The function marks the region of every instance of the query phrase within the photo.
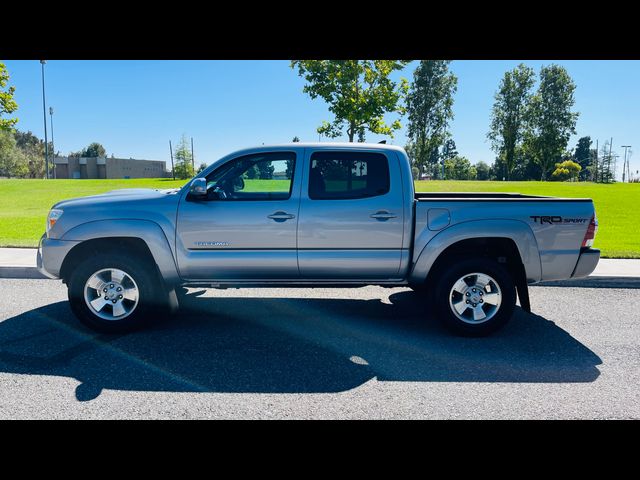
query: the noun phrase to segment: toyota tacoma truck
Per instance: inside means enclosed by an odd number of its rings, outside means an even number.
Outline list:
[[[188,287],[356,287],[368,285],[412,288],[446,325],[461,335],[478,336],[489,334],[505,324],[512,315],[518,297],[523,310],[530,311],[528,285],[538,282],[588,276],[597,265],[600,251],[591,247],[598,227],[592,200],[544,197],[511,193],[415,193],[409,157],[401,147],[379,144],[297,143],[240,150],[215,162],[179,190],[129,189],[63,201],[52,206],[38,250],[38,267],[46,276],[62,279],[67,286],[70,307],[83,324],[95,330],[111,332],[132,330],[177,309]]]

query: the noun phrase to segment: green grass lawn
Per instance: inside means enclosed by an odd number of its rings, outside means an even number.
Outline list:
[[[607,185],[587,183],[527,182],[433,181],[420,181],[415,183],[418,191],[442,191],[515,192],[529,194],[569,197],[589,197],[594,199],[600,226],[595,246],[601,249],[604,257],[621,258],[640,258],[640,219],[636,211],[640,202],[640,184],[617,184]],[[183,186],[186,181],[165,179],[131,179],[122,180],[0,180],[0,246],[36,246],[40,235],[44,232],[46,215],[50,207],[59,200],[101,193],[120,188],[171,188]],[[254,183],[260,180],[247,180],[244,188],[255,189]],[[280,185],[274,181],[272,190],[280,190]]]

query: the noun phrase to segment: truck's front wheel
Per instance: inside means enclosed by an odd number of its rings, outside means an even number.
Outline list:
[[[139,328],[152,317],[159,314],[159,306],[166,295],[162,283],[157,279],[149,265],[127,256],[105,253],[86,259],[74,268],[68,283],[68,295],[71,309],[83,324],[92,329],[108,333],[125,332]]]
[[[443,273],[438,279],[435,295],[437,313],[446,326],[459,334],[469,336],[482,336],[487,335],[502,327],[512,316],[516,300],[515,286],[509,271],[501,264],[487,258],[471,258],[457,262]]]

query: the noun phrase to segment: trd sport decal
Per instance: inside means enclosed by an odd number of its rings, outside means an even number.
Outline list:
[[[588,222],[588,219],[584,218],[564,218],[560,216],[530,216],[531,219],[533,219],[534,223],[547,224],[583,224]]]

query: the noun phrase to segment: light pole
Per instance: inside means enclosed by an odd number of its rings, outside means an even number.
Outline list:
[[[627,149],[631,147],[631,145],[622,145],[621,147],[625,149],[624,154],[623,168],[622,181],[624,184],[625,180],[625,170],[626,168],[628,172],[627,161]]]
[[[53,107],[49,107],[50,120],[51,126],[52,148],[52,154],[53,172],[54,180],[56,177],[55,156],[55,148],[54,137],[53,116],[54,111]]]
[[[46,113],[45,86],[44,64],[45,65],[47,60],[40,60],[41,65],[42,77],[42,87],[43,109],[44,130],[45,142],[45,168],[46,178],[49,179],[49,167],[48,144],[47,134]]]

